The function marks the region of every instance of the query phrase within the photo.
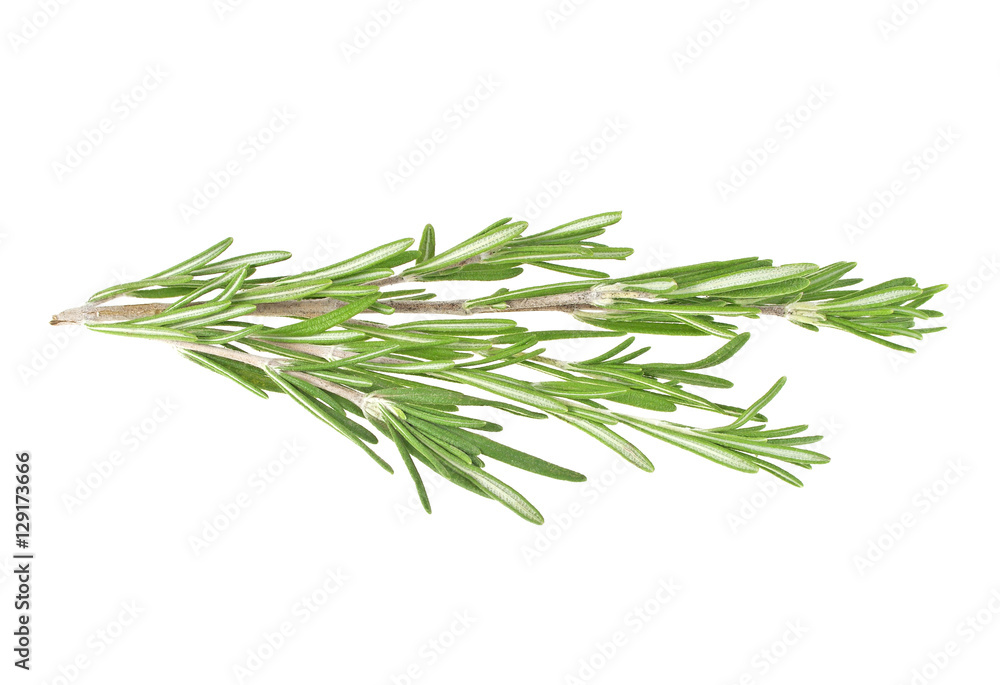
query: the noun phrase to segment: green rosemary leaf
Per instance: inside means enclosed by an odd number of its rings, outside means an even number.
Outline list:
[[[752,455],[743,455],[747,460],[758,465],[763,470],[796,487],[803,487],[802,481],[792,474],[785,470],[771,463]]]
[[[331,284],[331,280],[320,280],[316,281],[308,281],[300,283],[265,285],[242,291],[232,298],[232,302],[250,303],[254,304],[272,302],[301,299],[326,288]]]
[[[810,282],[808,278],[790,278],[779,282],[726,292],[722,296],[733,299],[736,303],[743,304],[764,300],[768,300],[802,292],[809,286]]]
[[[219,303],[208,303],[189,306],[174,310],[169,309],[159,314],[133,319],[129,323],[134,324],[153,325],[158,326],[169,325],[206,317],[231,309],[232,305],[228,301]]]
[[[177,350],[182,356],[199,365],[223,376],[230,379],[254,394],[264,398],[268,397],[265,391],[253,384],[249,382],[218,362],[210,355],[203,355],[187,349],[179,348]]]
[[[312,336],[326,332],[331,328],[339,325],[366,310],[376,301],[380,295],[376,292],[346,304],[325,314],[293,324],[272,330],[268,335],[272,339],[277,337],[294,338],[301,336]]]
[[[617,299],[613,304],[608,305],[605,309],[635,312],[648,312],[670,314],[712,315],[731,316],[759,316],[760,310],[754,307],[743,307],[725,303],[706,301],[699,301],[693,304],[687,301],[677,302],[668,301],[662,302],[652,302],[640,300],[624,299]]]
[[[128,295],[134,298],[151,299],[162,298],[168,299],[185,295],[189,293],[197,287],[194,283],[188,283],[190,284],[165,287],[155,287],[129,292]]]
[[[671,296],[704,295],[724,293],[730,291],[746,289],[752,286],[760,286],[806,275],[817,270],[818,265],[803,263],[772,267],[757,268],[738,272],[734,274],[708,279],[687,285],[673,292]]]
[[[507,302],[515,300],[579,292],[587,290],[598,283],[587,281],[576,281],[531,287],[510,291],[505,291],[489,296],[467,300],[465,305],[467,309]]]
[[[394,275],[393,269],[389,268],[376,268],[333,279],[334,287],[362,284],[366,284],[378,280],[388,278]],[[401,252],[392,259],[398,258],[409,253],[405,252]]]
[[[333,410],[344,427],[361,440],[370,444],[377,444],[378,440],[376,436],[363,426],[346,416],[346,407],[343,403],[344,399],[316,386],[309,382],[292,374],[286,374],[285,378],[306,394]]]
[[[223,288],[235,273],[227,273],[197,288],[193,289],[188,293],[171,304],[166,311],[175,310],[181,308],[197,299],[203,295],[216,289]]]
[[[646,375],[690,385],[703,387],[722,388],[729,388],[733,387],[733,383],[728,380],[714,376],[703,374],[692,373],[687,371],[674,369],[661,369],[648,372],[644,375]],[[646,366],[641,367],[645,370]]]
[[[671,293],[677,289],[677,283],[672,279],[664,279],[654,279],[629,282],[627,285],[628,290],[658,294],[666,294]]]
[[[153,277],[139,281],[114,285],[97,292],[89,298],[89,302],[96,302],[106,300],[138,290],[158,286],[174,286],[190,282],[193,278],[189,275],[174,275],[176,276]]]
[[[839,310],[848,310],[866,307],[875,307],[899,304],[920,295],[922,291],[920,288],[901,286],[893,286],[870,292],[864,291],[851,297],[843,298],[817,304],[817,309],[823,312],[835,312]]]
[[[416,264],[421,264],[435,256],[435,232],[432,224],[426,224],[424,228],[418,248],[419,255],[416,259]]]
[[[217,301],[224,301],[231,300],[234,295],[242,289],[247,277],[250,272],[248,268],[243,266],[226,273],[224,277],[229,277],[226,281],[226,285],[217,296],[213,299]]]
[[[629,387],[595,381],[575,381],[547,381],[534,383],[533,387],[548,394],[571,399],[586,399],[606,397],[623,394],[628,391]]]
[[[494,349],[483,355],[480,359],[456,365],[461,368],[469,368],[487,365],[514,357],[524,351],[534,346],[537,341],[531,336],[517,344],[508,346],[502,349]]]
[[[396,446],[399,453],[414,484],[417,491],[419,500],[426,513],[432,513],[431,505],[422,479],[412,459],[409,447],[401,434],[389,425],[389,433],[391,438]]]
[[[420,253],[416,250],[405,250],[379,262],[379,266],[389,270],[415,260]],[[393,275],[390,273],[383,276],[379,278],[385,278]]]
[[[556,340],[605,337],[619,337],[625,334],[619,332],[583,329],[579,330],[557,330],[535,331],[530,334],[540,342]],[[505,335],[490,340],[496,344],[509,344],[519,341],[514,335]]]
[[[426,333],[446,333],[452,335],[488,335],[513,332],[510,329],[517,329],[516,321],[505,319],[462,319],[446,319],[414,321],[392,326],[392,330],[411,330]]]
[[[491,224],[474,235],[473,238],[489,234],[499,227],[511,222],[512,217],[505,217]]]
[[[651,461],[634,445],[603,425],[595,423],[579,417],[567,414],[555,414],[558,418],[578,428],[607,446],[631,463],[644,471],[651,472],[655,470]]]
[[[527,226],[527,222],[514,222],[514,223],[502,225],[481,234],[460,244],[405,271],[403,276],[415,276],[446,268],[472,257],[497,248],[513,239],[522,233]]]
[[[879,344],[894,350],[903,352],[914,353],[915,349],[894,343],[866,332],[862,329],[849,323],[845,320],[832,318],[827,318],[827,324],[841,329],[862,338]]]
[[[86,325],[90,330],[122,336],[171,341],[197,341],[196,335],[180,330],[150,326],[138,326],[127,324],[99,324],[87,323]]]
[[[411,238],[405,238],[378,247],[333,265],[296,275],[282,278],[277,282],[286,284],[313,281],[319,279],[339,279],[354,273],[365,271],[370,267],[377,265],[408,249],[415,241]]]
[[[217,329],[203,328],[192,328],[187,330],[198,335],[200,344],[223,344],[235,342],[245,337],[251,336],[265,327],[259,324],[248,327],[239,329],[235,331],[222,331]]]
[[[299,335],[295,336],[295,342],[301,343],[333,345],[364,340],[368,337],[360,332],[341,330],[334,330],[332,331],[323,331],[309,335]],[[275,334],[274,329],[270,329],[263,332],[256,333],[254,337],[260,340],[287,341],[288,336],[283,334]]]
[[[408,387],[400,386],[380,389],[373,394],[377,397],[402,402],[435,405],[456,405],[465,403],[467,396],[460,393],[445,389],[422,385],[418,387]]]
[[[854,269],[858,264],[854,262],[838,262],[824,267],[810,274],[808,278],[810,283],[805,292],[814,292],[821,291],[833,286],[841,280],[844,275]]]
[[[634,333],[660,335],[706,336],[711,334],[700,328],[691,326],[685,323],[671,323],[655,321],[627,320],[619,320],[585,312],[576,312],[572,315],[578,320],[598,327],[625,333]]]
[[[623,214],[619,211],[603,213],[575,220],[545,231],[517,240],[518,244],[524,245],[544,242],[556,239],[563,241],[569,238],[580,238],[584,233],[588,237],[594,237],[603,233],[605,228],[618,222]]]
[[[728,430],[726,431],[734,434],[748,436],[752,434],[769,439],[798,434],[808,429],[808,425],[804,424],[778,429],[766,429],[761,425],[734,430]]]
[[[824,436],[818,435],[812,435],[810,436],[793,437],[783,438],[771,438],[767,441],[773,445],[793,446],[816,443],[822,440]]]
[[[439,376],[446,379],[467,384],[548,412],[560,413],[568,411],[567,405],[544,394],[537,392],[527,384],[485,372],[452,370],[440,372]]]
[[[398,345],[387,345],[364,353],[360,353],[339,359],[322,360],[306,355],[302,362],[293,364],[288,368],[298,371],[308,372],[329,370],[341,367],[348,367],[357,365],[362,362],[389,354],[399,349]],[[284,353],[288,356],[293,356],[291,351]]]
[[[349,330],[363,333],[369,337],[406,344],[408,346],[426,346],[441,345],[454,340],[452,337],[443,335],[422,333],[392,328],[382,328],[360,324],[342,323],[343,327]]]
[[[196,268],[189,272],[193,275],[203,275],[221,273],[242,268],[252,268],[271,264],[289,259],[293,254],[285,251],[264,251],[251,253],[212,263]]]
[[[614,356],[628,348],[635,340],[635,338],[630,336],[610,350],[602,354],[577,363],[582,364],[598,364],[612,358]]]
[[[323,298],[333,298],[342,299],[366,296],[375,293],[379,293],[379,287],[372,285],[333,285],[324,289],[311,294],[312,297]]]
[[[486,492],[493,498],[529,522],[539,525],[545,522],[540,512],[526,499],[519,493],[511,487],[480,468],[453,458],[450,462],[452,466]]]
[[[286,379],[283,374],[267,365],[264,370],[271,379],[283,389],[286,394],[316,417],[339,432],[365,451],[371,458],[389,473],[393,473],[392,467],[382,459],[349,428],[342,421],[335,413],[328,409],[324,410],[323,407]]]
[[[920,296],[910,301],[908,305],[915,308],[920,307],[932,298],[936,294],[946,289],[948,286],[944,284],[927,288],[923,288]],[[940,317],[940,312],[936,314]]]
[[[540,262],[533,262],[533,266],[556,272],[588,279],[606,279],[610,277],[607,273],[595,270],[574,267],[544,261]]]
[[[669,399],[663,395],[658,394],[642,390],[628,390],[608,397],[609,401],[651,411],[664,412],[672,412],[676,410],[677,405]]]
[[[407,405],[404,410],[409,418],[416,417],[421,418],[429,422],[436,422],[438,425],[496,432],[502,431],[502,427],[492,422],[443,411],[426,406],[420,407]]]
[[[644,347],[612,360],[616,364],[623,364],[639,357],[651,350],[651,346]]]
[[[572,258],[579,259],[608,259],[625,260],[635,252],[632,248],[616,248],[584,242],[583,245],[591,246],[586,255]]]
[[[524,270],[519,267],[511,268],[504,266],[497,266],[486,264],[477,264],[473,263],[460,268],[420,275],[420,281],[492,281],[507,280],[519,276]]]
[[[221,241],[200,253],[180,263],[151,276],[149,280],[170,277],[184,274],[188,274],[213,260],[225,251],[233,243],[233,238],[229,237]]]
[[[731,260],[708,262],[685,266],[672,267],[656,271],[643,273],[621,279],[620,282],[626,283],[663,277],[674,279],[682,286],[719,275],[752,268],[770,266],[772,260],[761,260],[755,257],[750,257]]]
[[[735,421],[722,428],[724,429],[734,429],[740,427],[749,421],[780,392],[787,380],[787,377],[781,377],[768,391],[749,407],[739,415]]]
[[[694,429],[694,433],[703,438],[709,439],[716,443],[735,448],[754,454],[773,458],[794,463],[826,464],[830,461],[829,457],[812,451],[763,442],[738,435],[711,432]]]
[[[753,473],[758,471],[758,465],[738,452],[705,439],[700,439],[689,432],[683,432],[645,421],[632,418],[625,420],[628,424],[640,431],[720,464],[739,471]]]
[[[358,362],[359,366],[368,369],[373,369],[389,373],[420,374],[431,372],[443,371],[454,368],[455,364],[452,362],[409,362],[387,363],[365,362]]]
[[[463,438],[477,446],[481,453],[491,458],[523,470],[554,479],[572,482],[582,482],[586,480],[586,475],[564,468],[488,438],[479,434],[463,431]]]
[[[203,327],[223,322],[253,313],[256,310],[256,306],[252,304],[234,305],[227,303],[228,307],[216,313],[192,320],[185,321],[177,324],[177,328],[183,329]]]

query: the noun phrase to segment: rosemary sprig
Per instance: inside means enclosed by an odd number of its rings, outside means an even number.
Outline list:
[[[382,435],[396,449],[428,513],[431,509],[420,471],[429,470],[474,493],[499,502],[530,522],[542,523],[542,515],[520,493],[488,472],[488,459],[566,482],[586,479],[581,474],[486,437],[501,425],[465,414],[464,407],[487,407],[534,420],[554,418],[591,436],[642,470],[653,471],[654,463],[623,435],[627,429],[647,435],[741,472],[767,472],[797,487],[803,482],[786,468],[808,469],[829,459],[802,446],[820,440],[803,425],[770,429],[762,411],[786,383],[783,377],[748,408],[730,406],[702,394],[732,387],[731,381],[704,372],[736,355],[750,337],[733,322],[762,315],[779,316],[809,330],[834,328],[897,350],[914,351],[892,339],[916,339],[942,328],[916,326],[942,314],[923,306],[946,286],[920,288],[912,278],[899,278],[859,290],[860,279],[847,277],[855,263],[773,265],[770,260],[753,257],[682,266],[621,278],[564,263],[571,260],[624,260],[633,250],[593,242],[622,216],[616,211],[588,217],[528,236],[526,223],[502,219],[447,250],[437,253],[434,227],[427,225],[415,250],[407,237],[331,265],[303,273],[260,277],[257,270],[290,258],[288,251],[264,251],[218,260],[233,241],[228,238],[189,259],[146,278],[97,292],[86,305],[55,315],[52,324],[83,324],[98,332],[166,341],[187,358],[259,396],[282,392],[356,445],[387,471],[394,469],[372,448]],[[440,302],[430,288],[435,281],[505,281],[519,276],[527,266],[574,276],[573,280],[515,289],[502,287],[489,296]],[[634,348],[631,334],[714,336],[725,341],[703,359],[677,363],[638,361],[651,347]],[[557,359],[545,354],[548,340],[627,336],[603,353],[584,360]],[[590,328],[530,330],[503,316],[528,310],[570,315]],[[661,418],[681,407],[717,416],[710,428],[683,424]],[[396,313],[429,316],[396,324],[367,317]],[[273,327],[246,317],[284,317],[296,321]],[[533,376],[531,382],[510,374],[513,367]],[[120,297],[133,298],[128,304],[106,304]]]

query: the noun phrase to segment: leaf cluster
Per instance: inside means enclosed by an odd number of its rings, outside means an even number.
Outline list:
[[[820,440],[803,425],[771,429],[763,410],[786,383],[783,377],[749,407],[732,406],[710,396],[733,386],[730,380],[704,372],[736,355],[749,338],[733,321],[772,313],[812,331],[828,326],[892,348],[909,350],[888,338],[918,338],[941,328],[917,328],[914,323],[941,315],[923,305],[945,286],[921,289],[912,278],[901,278],[858,290],[859,278],[846,278],[854,263],[777,265],[754,257],[669,268],[621,278],[567,264],[576,260],[623,260],[633,251],[593,241],[622,217],[611,211],[526,236],[527,223],[501,219],[459,244],[438,252],[434,227],[426,226],[418,243],[410,238],[390,242],[328,266],[296,274],[261,276],[257,271],[290,258],[288,251],[266,251],[219,259],[233,241],[229,238],[186,260],[143,279],[102,290],[91,297],[92,304],[123,297],[160,301],[154,313],[120,322],[87,324],[98,332],[168,341],[186,358],[260,397],[283,393],[392,473],[392,466],[375,449],[382,437],[398,454],[428,513],[431,509],[421,471],[430,471],[469,491],[502,504],[530,522],[542,523],[542,515],[522,494],[487,470],[494,461],[540,476],[576,483],[585,476],[486,436],[501,432],[502,425],[476,416],[483,408],[532,420],[557,420],[579,430],[646,472],[655,464],[624,432],[646,435],[740,472],[766,472],[797,487],[803,483],[790,469],[827,463],[828,457],[803,447]],[[454,303],[437,303],[425,287],[442,280],[487,281],[514,279],[530,266],[573,276],[574,280],[516,289],[501,288],[490,295]],[[689,362],[644,361],[651,347],[632,348],[639,334],[720,337],[725,342],[702,359]],[[543,345],[550,341],[599,337],[622,338],[602,354],[581,360],[552,358]],[[535,309],[569,313],[588,328],[528,329],[504,314]],[[709,415],[711,427],[698,427],[663,419],[680,407]],[[431,315],[399,323],[371,318],[403,310]],[[279,313],[292,321],[274,326],[265,313]]]

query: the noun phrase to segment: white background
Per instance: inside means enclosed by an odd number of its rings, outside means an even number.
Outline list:
[[[959,2],[706,2],[540,2],[246,2],[223,11],[209,0],[162,3],[7,1],[1,10],[0,261],[4,277],[3,501],[12,501],[14,450],[33,454],[33,669],[29,675],[11,666],[14,580],[2,569],[2,682],[503,683],[910,683],[919,668],[935,683],[996,683],[1000,662],[1000,572],[995,425],[997,267],[998,5],[984,0]],[[725,373],[737,386],[712,397],[744,406],[785,373],[790,383],[767,412],[779,424],[809,422],[825,433],[832,463],[807,473],[802,491],[730,471],[654,441],[637,440],[658,466],[653,475],[618,467],[614,454],[563,424],[507,420],[509,442],[589,474],[586,488],[497,469],[547,514],[543,529],[457,489],[435,489],[433,516],[414,512],[405,471],[391,478],[350,445],[282,397],[261,401],[154,344],[49,327],[49,317],[117,279],[143,277],[231,235],[238,251],[291,249],[295,269],[329,263],[435,223],[440,244],[457,242],[502,216],[529,217],[536,230],[613,208],[626,211],[607,241],[637,249],[616,274],[752,254],[783,262],[853,260],[871,282],[904,275],[954,286],[936,300],[950,326],[908,357],[828,329],[815,335],[780,321],[766,321]],[[253,501],[208,549],[196,555],[190,541],[242,492]],[[705,355],[718,341],[655,339],[651,359],[683,361]],[[268,124],[280,129],[252,160],[240,150]],[[268,656],[251,677],[236,678],[250,650]],[[209,182],[232,162],[241,170],[218,194]],[[13,507],[3,507],[4,548],[12,550]],[[253,474],[267,467],[282,471],[261,493]],[[275,651],[266,641],[286,621],[294,631]],[[195,215],[184,210],[201,191],[214,195]],[[314,592],[325,601],[312,613],[297,603]],[[437,128],[439,143],[420,161],[419,149]],[[301,451],[286,465],[278,457],[290,441]],[[859,211],[878,215],[858,232]],[[604,343],[569,353],[596,355]]]

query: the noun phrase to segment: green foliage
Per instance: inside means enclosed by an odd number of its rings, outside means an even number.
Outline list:
[[[918,339],[940,327],[915,328],[916,322],[942,316],[923,305],[945,287],[920,288],[912,278],[899,278],[858,290],[860,279],[846,278],[856,263],[773,265],[770,260],[752,257],[675,267],[615,279],[600,271],[563,264],[575,260],[623,260],[633,251],[592,241],[621,219],[618,211],[577,220],[527,236],[527,223],[502,219],[449,249],[440,250],[433,226],[425,226],[416,250],[410,237],[394,241],[328,266],[295,275],[255,277],[256,270],[289,259],[288,251],[262,251],[219,261],[230,239],[145,279],[108,288],[90,297],[92,303],[131,295],[144,304],[101,306],[116,313],[116,323],[87,322],[92,331],[167,341],[186,358],[261,397],[280,392],[353,443],[389,472],[393,469],[373,448],[382,434],[399,455],[426,511],[432,511],[421,471],[431,471],[465,489],[502,504],[530,522],[542,523],[542,515],[523,495],[488,471],[491,462],[560,481],[582,482],[584,475],[483,435],[501,431],[503,426],[469,412],[470,408],[567,423],[644,471],[653,471],[655,463],[622,433],[643,434],[741,472],[764,471],[797,487],[803,483],[785,467],[808,469],[829,459],[803,447],[821,438],[802,434],[806,425],[770,429],[762,412],[785,385],[783,377],[747,408],[730,406],[704,394],[732,388],[732,381],[703,371],[732,359],[750,338],[735,322],[764,315],[780,316],[811,331],[830,327],[899,350],[913,351],[892,338]],[[508,290],[467,300],[439,302],[426,289],[391,290],[401,284],[430,286],[438,280],[485,281],[513,279],[531,266],[568,275],[576,279]],[[633,348],[636,334],[718,337],[725,342],[697,361],[645,360],[652,347]],[[602,353],[579,359],[552,358],[542,345],[551,341],[626,336]],[[569,315],[588,327],[530,330],[506,315],[522,311],[546,311],[553,320]],[[715,427],[700,427],[664,420],[680,407],[704,413]],[[366,317],[398,311],[419,317],[392,324]],[[256,315],[284,316],[298,321],[274,326],[245,319]]]

